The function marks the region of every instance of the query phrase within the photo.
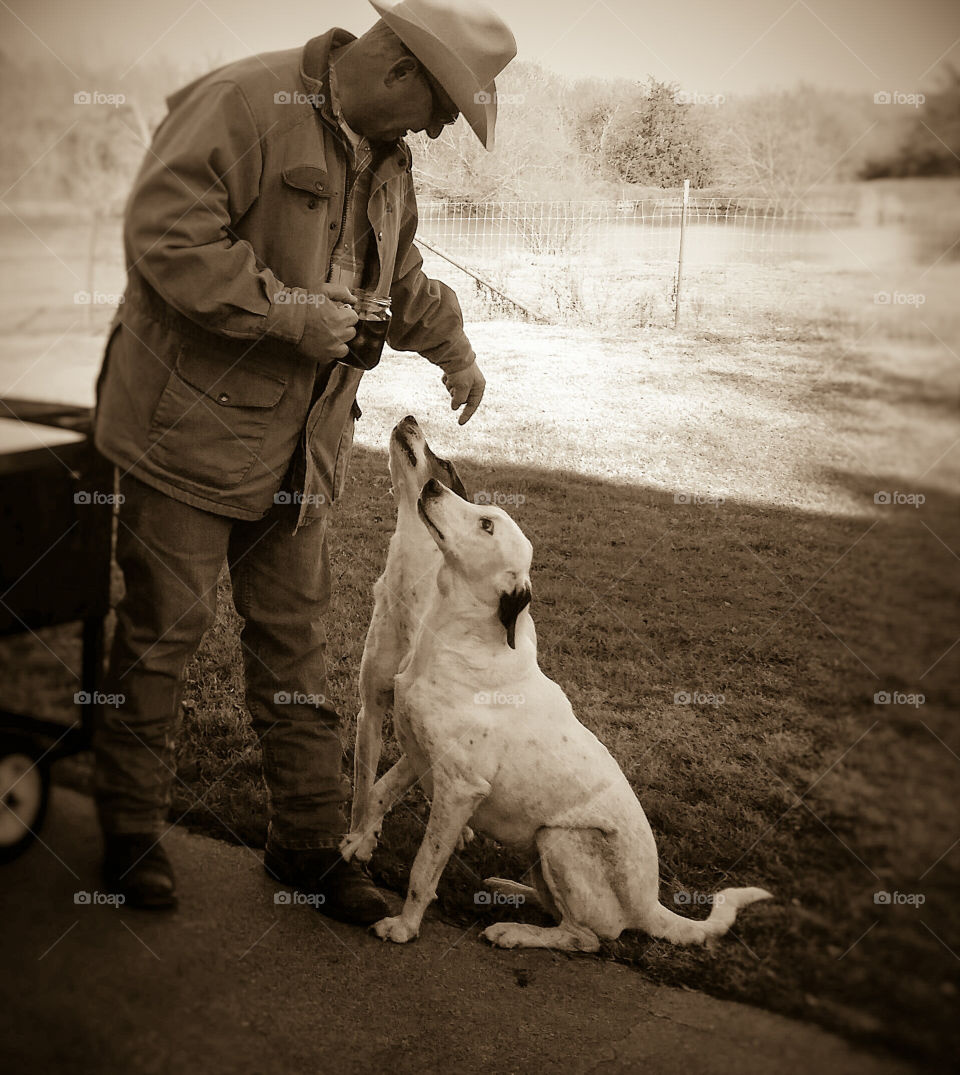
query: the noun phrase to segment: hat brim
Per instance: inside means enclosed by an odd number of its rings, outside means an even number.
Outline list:
[[[374,0],[369,1],[387,25],[441,85],[487,150],[493,150],[497,112],[496,87],[494,80],[485,86],[463,61],[451,51],[429,30],[396,13],[394,9]]]

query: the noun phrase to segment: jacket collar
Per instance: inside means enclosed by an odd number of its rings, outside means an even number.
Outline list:
[[[310,39],[303,48],[300,61],[300,75],[306,93],[310,95],[313,105],[328,128],[339,138],[343,136],[332,109],[329,73],[331,50],[357,40],[356,36],[343,29],[334,28],[324,34]],[[376,146],[376,157],[380,162],[376,167],[377,177],[374,182],[374,188],[401,172],[409,169],[412,163],[412,153],[403,138]]]

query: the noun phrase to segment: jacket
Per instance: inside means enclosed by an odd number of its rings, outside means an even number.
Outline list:
[[[110,330],[97,387],[95,442],[100,451],[126,472],[180,500],[209,511],[244,519],[259,519],[270,509],[299,448],[304,482],[301,518],[322,512],[339,493],[352,444],[360,371],[301,349],[307,319],[321,315],[316,289],[325,282],[344,214],[346,157],[329,103],[329,51],[355,38],[336,28],[298,49],[261,54],[221,67],[173,94],[128,198],[123,219],[127,287]],[[449,373],[463,369],[475,361],[452,289],[425,276],[413,239],[418,221],[409,147],[399,139],[383,147],[374,169],[366,211],[375,254],[369,287],[392,299],[391,348],[418,352]]]

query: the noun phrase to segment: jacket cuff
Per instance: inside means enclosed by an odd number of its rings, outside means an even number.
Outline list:
[[[448,342],[436,347],[421,352],[430,362],[442,368],[445,373],[455,373],[466,369],[476,361],[476,355],[466,336],[461,333],[460,339]]]
[[[305,330],[307,305],[303,300],[307,294],[300,288],[283,288],[274,295],[266,319],[265,334],[295,345],[301,342]]]

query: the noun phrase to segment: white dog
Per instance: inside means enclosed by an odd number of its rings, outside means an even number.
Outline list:
[[[367,830],[367,815],[381,751],[383,718],[394,701],[394,680],[404,656],[409,652],[416,630],[435,592],[437,574],[443,557],[418,515],[417,502],[423,484],[435,477],[462,497],[467,495],[454,464],[433,454],[414,416],[406,416],[392,431],[389,449],[389,469],[398,511],[396,528],[390,543],[385,570],[374,586],[375,605],[361,661],[360,684],[361,707],[357,719],[357,734],[354,761],[354,792],[351,828],[353,832]],[[364,860],[370,857],[380,828],[375,829],[357,855]]]
[[[408,893],[401,915],[380,920],[373,928],[381,938],[403,943],[415,937],[442,872],[467,823],[496,840],[538,856],[530,887],[492,877],[485,883],[495,890],[539,902],[558,922],[551,928],[503,921],[485,928],[483,937],[501,947],[539,947],[592,952],[627,928],[682,944],[703,943],[728,931],[740,907],[771,896],[761,888],[730,888],[715,895],[710,916],[701,922],[680,917],[659,903],[658,859],[651,829],[633,790],[607,749],[578,721],[562,689],[542,673],[537,663],[535,630],[529,612],[532,545],[511,518],[498,507],[469,504],[433,478],[422,489],[417,508],[442,557],[431,599],[395,680],[394,724],[405,756],[374,786],[361,826],[343,840],[342,854],[370,858],[384,815],[409,786],[419,780],[432,800],[427,832],[412,867]]]

